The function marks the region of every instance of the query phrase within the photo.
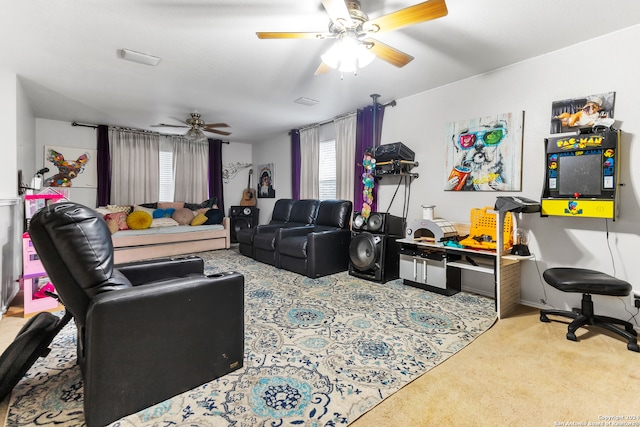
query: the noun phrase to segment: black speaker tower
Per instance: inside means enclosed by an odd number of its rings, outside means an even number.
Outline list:
[[[360,212],[354,212],[352,224],[352,236],[349,251],[349,275],[381,283],[399,278],[399,253],[401,245],[396,240],[404,237],[404,219],[385,213],[372,212],[366,222]]]
[[[230,211],[230,233],[231,243],[237,243],[237,232],[242,229],[251,228],[255,228],[259,223],[259,209],[252,206],[231,206]]]

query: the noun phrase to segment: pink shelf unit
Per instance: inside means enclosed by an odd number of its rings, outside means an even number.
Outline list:
[[[56,309],[59,305],[57,300],[51,297],[35,298],[34,295],[38,290],[42,286],[49,282],[49,278],[45,275],[28,278],[22,278],[21,280],[23,288],[24,300],[24,315],[26,316],[32,313],[49,310]]]
[[[23,233],[23,277],[27,278],[38,275],[42,275],[46,274],[45,271],[33,245],[28,233]]]
[[[23,274],[21,278],[21,284],[23,289],[24,301],[24,315],[41,311],[54,309],[58,307],[58,301],[51,297],[36,298],[34,295],[41,287],[50,282],[39,258],[36,252],[28,233],[23,233]]]

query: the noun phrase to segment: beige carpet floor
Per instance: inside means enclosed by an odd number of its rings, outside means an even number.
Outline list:
[[[517,425],[523,426],[594,425],[604,425],[608,421],[640,426],[640,354],[626,350],[626,341],[598,328],[582,329],[577,332],[579,342],[572,342],[565,339],[567,324],[564,320],[550,323],[540,323],[537,309],[521,306],[508,317],[500,320],[489,330],[461,351],[405,387],[350,425],[356,427],[477,426]],[[25,319],[4,316],[0,321],[0,352],[10,343]],[[0,406],[0,426],[6,418],[7,399]]]

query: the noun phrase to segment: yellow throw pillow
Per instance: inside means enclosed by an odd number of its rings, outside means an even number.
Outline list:
[[[204,224],[204,222],[206,222],[208,218],[207,217],[205,214],[199,213],[193,219],[190,224],[191,226],[195,226]]]
[[[152,216],[148,213],[144,211],[135,211],[128,215],[126,220],[127,224],[130,229],[139,230],[148,229],[152,222]]]

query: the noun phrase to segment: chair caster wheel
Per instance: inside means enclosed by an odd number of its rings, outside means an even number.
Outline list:
[[[628,350],[636,352],[640,352],[640,349],[636,341],[635,343],[630,342],[627,346]]]
[[[549,318],[544,314],[541,313],[540,316],[540,321],[543,322],[548,322],[546,323],[550,322]]]
[[[576,337],[575,333],[571,332],[569,332],[566,334],[566,338],[569,340],[573,341],[577,341],[577,337]]]

